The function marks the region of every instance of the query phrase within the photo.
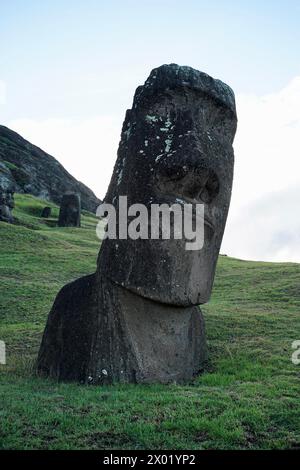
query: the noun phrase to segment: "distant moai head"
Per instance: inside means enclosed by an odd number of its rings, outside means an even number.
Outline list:
[[[13,220],[12,210],[15,206],[14,201],[14,188],[13,186],[8,179],[4,178],[0,182],[0,220],[12,223],[14,219]]]
[[[49,218],[51,215],[51,207],[47,206],[43,208],[41,213],[41,217],[44,218]]]
[[[132,108],[126,112],[116,163],[105,201],[114,204],[118,212],[119,196],[128,196],[128,206],[137,203],[143,204],[150,209],[151,204],[204,204],[204,247],[195,251],[186,250],[186,239],[156,240],[116,240],[104,239],[98,261],[98,269],[105,265],[106,275],[115,282],[140,295],[164,303],[178,305],[195,305],[207,302],[211,293],[217,261],[230,203],[233,176],[234,154],[232,145],[237,124],[234,93],[226,84],[192,68],[170,64],[153,70],[144,85],[137,88]]]
[[[60,208],[59,216],[58,225],[62,227],[80,227],[81,213],[81,206],[80,195],[76,193],[68,192],[63,195]]]
[[[12,190],[6,190],[1,192],[1,189],[0,192],[0,204],[6,205],[9,209],[13,209],[15,205],[14,202],[13,194],[14,194]]]

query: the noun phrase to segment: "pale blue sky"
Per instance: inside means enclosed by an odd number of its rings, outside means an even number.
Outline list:
[[[174,62],[193,66],[229,83],[237,93],[242,92],[264,94],[279,90],[293,77],[300,74],[299,48],[300,42],[300,0],[213,0],[209,1],[193,0],[180,1],[92,0],[0,0],[0,79],[6,82],[9,105],[2,110],[2,120],[26,117],[35,118],[91,115],[119,112],[130,105],[134,88],[143,82],[152,68],[163,63]]]

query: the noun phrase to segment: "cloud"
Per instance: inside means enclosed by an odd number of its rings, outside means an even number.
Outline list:
[[[237,94],[238,128],[234,146],[236,156],[234,190],[233,195],[233,204],[234,210],[240,208],[246,203],[253,201],[270,192],[282,190],[292,185],[296,185],[300,180],[299,136],[300,132],[300,77],[295,77],[287,86],[277,93],[261,96]]]
[[[260,97],[253,95],[237,95],[237,108],[239,120],[238,129],[234,146],[236,158],[234,183],[231,207],[222,247],[222,251],[230,255],[248,259],[278,261],[300,261],[299,224],[300,180],[300,77],[296,77],[288,85],[278,92]]]
[[[299,250],[299,231],[297,201],[300,201],[300,146],[299,142],[300,128],[300,77],[295,77],[288,85],[278,92],[262,96],[241,94],[236,97],[239,122],[234,146],[236,158],[234,183],[232,201],[223,244],[221,251],[233,256],[250,259],[278,261],[300,261]],[[19,119],[5,123],[10,127],[57,158],[70,173],[93,189],[99,197],[104,197],[113,169],[124,116],[116,114],[85,119],[50,119],[38,121],[29,119]]]
[[[6,82],[2,80],[0,80],[0,105],[2,105],[6,104]]]
[[[258,199],[254,202],[245,206],[227,226],[222,248],[223,252],[235,257],[247,259],[254,259],[266,261],[287,261],[300,262],[300,220],[299,213],[300,191],[300,186],[295,186],[277,192],[273,192]]]

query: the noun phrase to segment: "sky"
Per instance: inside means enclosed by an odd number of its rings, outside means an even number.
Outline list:
[[[238,258],[271,261],[300,261],[300,219],[299,214],[300,192],[300,53],[300,0],[213,0],[209,1],[195,0],[139,0],[71,0],[10,0],[0,0],[0,123],[11,128],[58,159],[75,177],[89,186],[101,198],[105,195],[115,160],[122,124],[126,109],[131,107],[134,91],[138,85],[143,84],[152,69],[164,63],[175,63],[192,66],[228,83],[235,91],[239,124],[234,146],[236,159],[232,201],[221,252]]]

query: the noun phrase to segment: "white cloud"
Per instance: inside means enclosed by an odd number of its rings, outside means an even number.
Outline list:
[[[231,207],[223,244],[222,251],[234,256],[251,259],[278,261],[300,261],[300,242],[299,238],[300,228],[299,218],[300,184],[300,77],[296,77],[284,88],[279,92],[260,97],[252,95],[237,95],[237,106],[239,122],[235,145],[236,162],[233,195]]]
[[[6,102],[6,82],[2,80],[0,80],[0,105],[4,105]]]
[[[299,210],[297,204],[300,200],[300,125],[300,77],[295,77],[282,91],[264,96],[237,94],[237,106],[239,121],[235,144],[236,164],[232,202],[223,244],[222,252],[242,258],[267,260],[300,261],[299,244]],[[5,123],[10,127],[57,158],[70,173],[93,189],[99,197],[103,197],[109,182],[115,161],[124,115],[98,116],[87,119],[51,119],[40,121],[21,119]]]
[[[295,186],[277,192],[273,192],[258,199],[256,201],[245,206],[231,222],[227,226],[226,233],[221,251],[235,257],[247,259],[254,259],[268,261],[289,261],[300,262],[300,219],[299,215],[300,187]]]
[[[270,192],[284,189],[292,185],[296,185],[300,180],[300,147],[299,143],[300,125],[300,77],[296,77],[287,86],[277,93],[259,97],[254,95],[237,95],[238,129],[234,146],[236,155],[233,200],[233,210],[238,209],[246,203],[253,201]]]

